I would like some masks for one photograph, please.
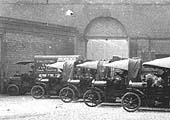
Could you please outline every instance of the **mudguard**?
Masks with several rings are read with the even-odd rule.
[[[102,96],[101,96],[105,102],[106,100],[106,96],[104,92],[104,91],[99,88],[95,87],[90,87],[86,90],[91,90],[89,89],[94,90],[95,90],[99,92],[99,94],[100,92]]]
[[[133,92],[137,94],[142,98],[146,97],[145,96],[145,95],[141,90],[134,88],[127,88],[128,92]]]
[[[75,91],[78,95],[78,97],[80,97],[80,93],[78,89],[75,85],[71,84],[68,84],[67,87],[69,87],[73,89],[74,91],[75,89]]]
[[[37,85],[39,85],[43,87],[47,90],[48,86],[46,83],[38,82],[34,83]]]

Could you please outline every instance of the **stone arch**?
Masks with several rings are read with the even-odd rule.
[[[110,17],[97,17],[90,21],[88,25],[86,27],[84,31],[84,37],[87,41],[86,42],[86,57],[89,59],[108,59],[110,56],[110,58],[114,55],[118,55],[124,57],[128,57],[129,52],[128,47],[128,37],[127,32],[123,24],[118,20],[114,18]],[[97,51],[99,52],[97,53],[93,54]]]
[[[84,31],[84,35],[86,38],[91,37],[103,37],[108,38],[106,37],[110,38],[111,37],[116,38],[116,37],[120,38],[124,38],[128,36],[127,33],[127,32],[124,25],[118,20],[114,18],[110,17],[98,17],[96,18],[95,18],[89,22],[89,23],[86,27]]]

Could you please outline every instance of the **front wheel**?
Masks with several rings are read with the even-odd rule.
[[[59,96],[62,101],[66,103],[68,103],[72,101],[73,101],[74,97],[75,99],[75,94],[74,90],[69,87],[64,87],[66,88],[62,88],[59,93]]]
[[[133,112],[137,110],[137,108],[138,110],[141,105],[141,100],[138,94],[131,92],[129,92],[125,94],[122,98],[122,103],[121,101],[122,106],[125,110],[129,112]]]
[[[87,106],[92,107],[94,107],[101,103],[102,99],[101,101],[101,95],[98,91],[94,90],[88,90],[84,93],[83,98],[84,102]]]
[[[32,87],[31,92],[32,97],[36,98],[34,99],[39,99],[43,97],[45,94],[45,90],[42,86],[38,85],[36,85]]]

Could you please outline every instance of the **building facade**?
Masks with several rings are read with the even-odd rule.
[[[0,36],[1,40],[0,44],[1,48],[1,55],[0,59],[1,63],[1,87],[3,90],[3,82],[4,78],[9,78],[9,77],[14,75],[16,71],[23,72],[21,73],[26,73],[30,70],[30,66],[27,66],[23,67],[20,65],[16,65],[17,62],[22,61],[33,61],[34,59],[34,55],[73,55],[75,52],[75,44],[78,39],[79,35],[78,31],[76,28],[72,27],[57,25],[52,24],[48,24],[40,22],[31,21],[18,19],[5,17],[0,17],[0,29],[1,33]]]
[[[0,16],[7,18],[9,18],[8,23],[13,19],[17,19],[20,25],[24,21],[26,22],[31,21],[35,24],[29,22],[30,26],[22,28],[19,24],[19,27],[14,27],[13,33],[1,31],[1,65],[11,64],[20,58],[19,60],[26,59],[30,59],[35,54],[77,54],[82,55],[90,59],[108,59],[112,57],[112,55],[118,55],[124,57],[139,57],[146,61],[156,58],[170,56],[170,26],[170,0],[59,0],[1,0],[0,5]],[[43,24],[48,24],[65,26],[69,26],[65,32],[65,27],[56,27],[57,31],[54,30]],[[17,32],[19,30],[23,32],[28,28],[32,30],[31,34],[21,34]],[[44,35],[44,33],[39,34],[39,31],[46,31],[46,28],[50,35]],[[78,37],[69,37],[68,33],[73,35]],[[41,22],[41,25],[36,28],[32,28],[32,26],[38,26]],[[65,45],[67,49],[59,48]],[[59,45],[60,47],[55,47],[52,45]],[[62,45],[57,42],[61,40]],[[27,50],[30,54],[26,55]],[[4,21],[0,23],[4,25]],[[15,58],[15,55],[20,57]],[[30,43],[31,40],[34,43]],[[37,44],[34,44],[36,40]],[[20,51],[25,55],[22,55]],[[12,70],[12,66],[9,70]]]

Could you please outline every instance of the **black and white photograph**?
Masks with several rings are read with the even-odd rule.
[[[170,0],[0,0],[0,120],[170,120]]]

